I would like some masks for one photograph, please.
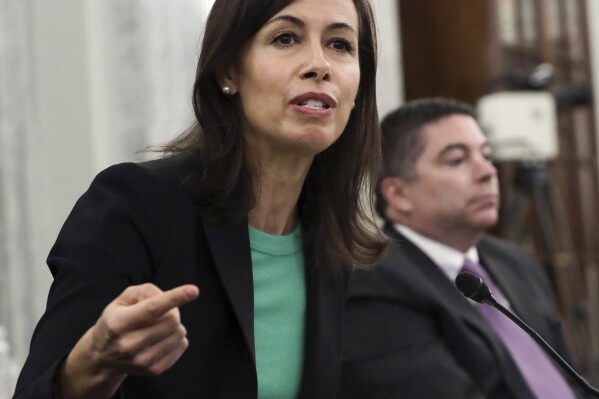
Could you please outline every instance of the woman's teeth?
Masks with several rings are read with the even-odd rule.
[[[321,109],[323,108],[327,108],[326,104],[321,101],[315,100],[308,100],[308,101],[301,103],[300,106],[310,108],[317,108]]]

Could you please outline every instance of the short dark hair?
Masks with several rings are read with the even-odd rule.
[[[400,177],[406,180],[416,179],[415,166],[416,162],[424,150],[425,144],[421,131],[423,126],[447,116],[458,114],[467,115],[476,119],[475,109],[469,104],[452,99],[439,97],[433,97],[414,100],[408,102],[385,116],[381,122],[383,167],[382,174],[377,185],[376,196],[376,212],[385,219],[386,203],[380,191],[380,183],[384,177]]]
[[[397,176],[406,179],[415,179],[415,164],[424,149],[425,144],[421,132],[423,126],[447,116],[458,114],[467,115],[476,119],[476,112],[470,104],[447,98],[436,97],[432,98],[425,98],[411,101],[385,116],[381,123],[383,152],[383,177]]]
[[[372,214],[375,183],[380,170],[380,132],[376,99],[376,72],[377,56],[376,29],[370,0],[353,0],[359,19],[358,51],[361,76],[354,109],[340,138],[327,149],[316,155],[303,187],[298,204],[305,244],[316,257],[311,260],[324,268],[339,271],[341,267],[369,265],[377,260],[386,242],[376,225]],[[207,21],[193,92],[193,106],[197,121],[187,131],[164,147],[166,153],[192,152],[201,164],[202,178],[197,192],[206,207],[222,221],[237,221],[246,216],[255,204],[253,181],[256,177],[246,157],[241,119],[241,107],[237,97],[229,98],[222,93],[217,81],[217,72],[238,62],[244,47],[269,19],[294,0],[216,0]],[[227,206],[231,197],[235,197],[237,206],[234,210]],[[364,187],[368,187],[366,201],[364,201]]]

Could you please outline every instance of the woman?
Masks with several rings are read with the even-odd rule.
[[[34,333],[30,354],[20,377],[15,397],[123,398],[335,398],[340,368],[339,335],[347,272],[351,267],[372,264],[385,244],[371,217],[371,195],[363,202],[359,195],[375,181],[379,159],[379,136],[375,92],[376,44],[372,13],[368,0],[216,0],[208,20],[192,98],[198,123],[165,148],[170,157],[145,163],[118,165],[101,172],[74,208],[47,260],[54,277],[46,311]]]

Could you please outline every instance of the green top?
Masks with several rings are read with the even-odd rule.
[[[300,390],[303,364],[306,296],[301,226],[299,226],[289,235],[271,235],[249,227],[249,232],[253,274],[254,296],[254,328],[256,363],[258,382],[258,399],[275,399],[297,398]]]

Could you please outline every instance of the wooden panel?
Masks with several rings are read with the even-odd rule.
[[[489,29],[493,26],[489,17],[488,2],[479,0],[454,1],[440,0],[400,0],[400,9],[402,44],[405,77],[405,100],[431,96],[448,96],[472,103],[485,92],[491,55],[486,53],[491,50]]]

